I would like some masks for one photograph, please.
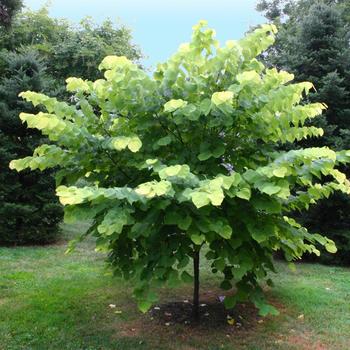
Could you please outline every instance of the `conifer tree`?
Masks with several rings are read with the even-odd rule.
[[[56,239],[59,232],[58,225],[62,218],[62,209],[55,197],[54,186],[54,180],[49,171],[42,173],[38,171],[32,172],[15,173],[9,169],[9,163],[11,159],[28,155],[43,141],[41,134],[33,129],[28,129],[19,121],[18,116],[20,111],[34,112],[38,110],[17,96],[23,90],[31,89],[38,92],[46,91],[50,82],[45,73],[45,67],[35,53],[30,51],[25,51],[18,54],[10,53],[6,55],[5,60],[8,66],[5,74],[0,81],[0,244],[28,244],[47,243]]]
[[[303,147],[308,147],[326,145],[335,149],[349,148],[350,142],[350,50],[349,46],[350,28],[347,15],[350,5],[342,1],[325,1],[303,0],[295,3],[288,1],[261,1],[258,6],[258,10],[264,11],[267,18],[278,24],[281,29],[277,38],[276,46],[268,51],[264,59],[269,65],[289,70],[294,73],[297,81],[311,81],[315,86],[316,90],[307,97],[312,102],[325,102],[328,107],[326,112],[316,122],[317,126],[322,127],[325,133],[323,138],[303,140],[299,145]],[[329,235],[339,242],[340,252],[331,258],[333,262],[350,263],[350,234],[346,232],[350,227],[350,219],[347,214],[350,210],[350,203],[348,198],[340,194],[334,194],[330,200],[322,201],[317,205],[313,206],[309,212],[304,215],[304,221],[310,228],[315,229]],[[348,175],[349,170],[343,169]],[[325,255],[328,261],[329,256]]]
[[[1,0],[0,3],[0,26],[9,27],[11,24],[12,19],[15,14],[21,9],[23,5],[22,0]]]

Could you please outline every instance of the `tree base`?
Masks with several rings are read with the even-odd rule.
[[[222,302],[216,301],[202,302],[199,307],[199,323],[193,316],[193,306],[191,302],[185,301],[179,302],[171,302],[154,306],[148,313],[147,317],[150,317],[151,321],[161,324],[165,326],[170,326],[178,324],[187,325],[190,327],[198,327],[211,329],[216,327],[220,328],[225,327],[246,328],[250,328],[251,323],[255,323],[259,318],[257,310],[255,307],[247,304],[239,304],[232,310],[226,310]]]

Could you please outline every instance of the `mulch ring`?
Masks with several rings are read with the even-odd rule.
[[[194,321],[192,311],[192,304],[190,301],[186,300],[175,302],[170,302],[154,306],[148,313],[146,317],[150,322],[166,326],[182,325],[194,328],[209,329],[218,328],[222,329],[226,328],[245,329],[249,329],[259,321],[258,311],[253,305],[244,303],[236,305],[234,309],[230,310],[226,309],[222,301],[218,300],[202,300],[199,308],[200,310],[200,322],[198,323]]]

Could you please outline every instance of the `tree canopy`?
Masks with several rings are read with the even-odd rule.
[[[285,71],[266,67],[256,58],[274,42],[276,31],[275,25],[263,25],[239,41],[229,41],[221,48],[215,38],[215,32],[203,21],[195,25],[191,42],[183,44],[167,62],[160,64],[152,77],[125,57],[107,56],[98,67],[104,72],[104,78],[92,81],[72,77],[67,79],[67,90],[74,95],[73,104],[68,104],[42,94],[29,91],[20,94],[25,100],[44,107],[48,111],[35,114],[21,113],[20,118],[28,127],[39,130],[53,142],[35,149],[33,156],[12,161],[9,166],[17,171],[59,167],[57,194],[65,208],[65,221],[89,219],[92,224],[87,233],[96,236],[97,249],[108,253],[108,260],[115,273],[135,282],[134,294],[142,311],[146,311],[156,299],[154,288],[164,283],[175,285],[180,281],[198,280],[199,251],[209,261],[213,272],[222,276],[221,287],[226,290],[236,287],[238,292],[225,298],[225,305],[230,308],[240,301],[252,300],[263,316],[277,311],[265,302],[259,282],[266,280],[271,283],[268,273],[274,271],[273,253],[281,249],[289,262],[298,259],[306,252],[319,255],[318,244],[332,252],[337,251],[333,241],[318,234],[310,233],[289,215],[292,210],[306,210],[312,204],[336,191],[350,193],[349,183],[340,166],[350,161],[350,151],[334,151],[327,147],[319,147],[282,151],[278,146],[299,140],[321,136],[323,129],[306,124],[327,109],[323,103],[310,103],[302,99],[314,88],[310,82],[293,82],[293,75]],[[187,267],[194,260],[194,277]]]

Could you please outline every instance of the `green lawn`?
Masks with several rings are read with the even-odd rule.
[[[318,349],[350,350],[350,269],[307,264],[298,265],[296,272],[291,272],[285,264],[278,263],[279,275],[275,277],[275,289],[267,291],[268,298],[281,310],[280,316],[267,318],[262,321],[255,318],[251,319],[248,327],[237,329],[231,326],[216,328],[211,331],[191,328],[187,326],[173,325],[168,326],[150,321],[150,316],[139,314],[132,298],[130,285],[112,277],[104,267],[103,256],[93,251],[93,241],[84,242],[72,255],[64,255],[65,244],[45,247],[0,248],[0,349],[12,350],[25,349],[60,349],[84,350],[111,349],[132,350],[145,349],[184,349],[188,350],[199,349]],[[175,289],[165,289],[161,290],[162,300],[183,300],[191,297],[191,285],[182,285]],[[215,288],[215,280],[203,265],[201,289],[204,301],[208,293],[219,293]],[[77,226],[64,226],[66,235],[74,236],[82,229]],[[110,308],[108,304],[115,304],[117,308]]]

